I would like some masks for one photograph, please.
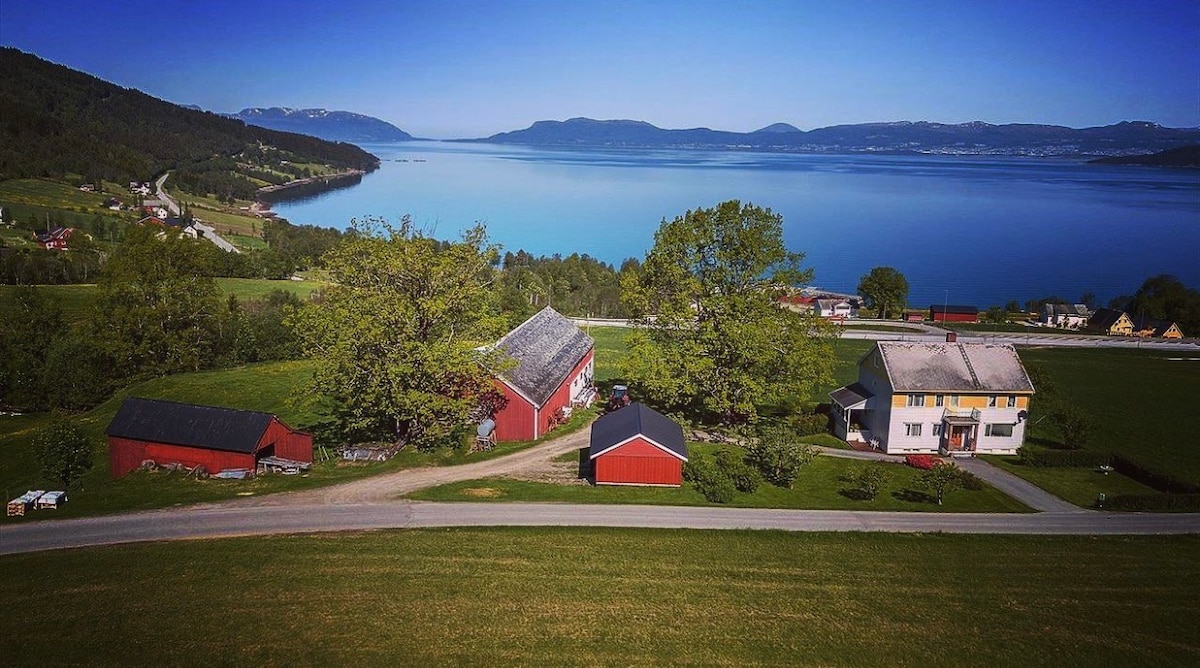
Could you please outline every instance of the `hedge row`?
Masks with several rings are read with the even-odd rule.
[[[1176,494],[1200,494],[1200,485],[1163,473],[1154,470],[1137,461],[1122,455],[1112,455],[1111,464],[1115,470],[1126,476],[1161,492]]]
[[[1063,450],[1041,449],[1023,447],[1018,450],[1023,464],[1032,467],[1048,467],[1096,468],[1104,465],[1110,465],[1113,457],[1110,453],[1086,450]]]
[[[1109,510],[1132,511],[1200,511],[1200,493],[1176,494],[1163,494],[1126,494],[1114,495],[1107,498],[1103,508]]]

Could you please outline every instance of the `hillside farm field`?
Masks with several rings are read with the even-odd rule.
[[[0,653],[10,665],[297,665],[846,665],[954,666],[965,665],[1196,665],[1200,660],[1200,537],[1021,537],[554,528],[461,528],[156,543],[0,557],[0,597],[13,609],[39,612],[0,618]]]

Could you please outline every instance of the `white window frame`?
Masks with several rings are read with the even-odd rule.
[[[935,401],[934,403],[935,407],[943,407],[945,404],[945,394],[935,394]]]
[[[992,408],[996,408],[998,404],[998,395],[988,395],[987,407]]]
[[[952,394],[950,397],[950,404],[952,407],[956,407],[960,405],[960,395],[956,394]]]
[[[940,438],[943,434],[943,423],[938,422],[936,423],[932,423],[931,435]]]
[[[925,393],[907,393],[906,407],[925,407]]]
[[[922,423],[904,423],[905,431],[905,435],[908,437],[920,437],[922,433]]]
[[[985,436],[989,437],[1004,438],[1011,438],[1015,432],[1015,423],[987,423],[985,426]],[[993,433],[995,427],[1007,427],[1008,433],[1006,434],[997,434]]]

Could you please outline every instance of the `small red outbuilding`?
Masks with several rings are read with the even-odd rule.
[[[634,403],[598,419],[592,425],[589,455],[596,484],[621,485],[681,486],[682,481],[682,466],[688,459],[682,427],[669,418],[639,403]]]
[[[110,454],[110,467],[113,477],[119,477],[139,467],[143,461],[151,460],[160,465],[179,464],[190,467],[202,465],[212,474],[231,469],[256,470],[259,460],[272,456],[298,462],[312,463],[312,435],[293,429],[271,414],[267,413],[138,398],[127,398],[106,430]]]

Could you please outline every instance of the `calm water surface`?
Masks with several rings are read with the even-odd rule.
[[[661,220],[732,198],[765,206],[783,215],[786,243],[805,254],[820,287],[852,293],[862,275],[878,264],[895,266],[909,278],[911,305],[924,306],[945,301],[986,306],[1056,294],[1071,300],[1093,291],[1103,300],[1134,291],[1150,274],[1173,273],[1191,286],[1200,286],[1200,171],[1088,165],[1072,161],[973,157],[791,155],[709,151],[575,151],[432,142],[364,145],[384,161],[380,170],[364,178],[360,185],[308,199],[277,204],[274,209],[289,221],[345,228],[354,217],[381,216],[394,220],[405,213],[440,237],[451,238],[476,221],[486,223],[491,238],[508,250],[524,249],[535,254],[582,252],[615,264],[627,257],[643,257]]]

